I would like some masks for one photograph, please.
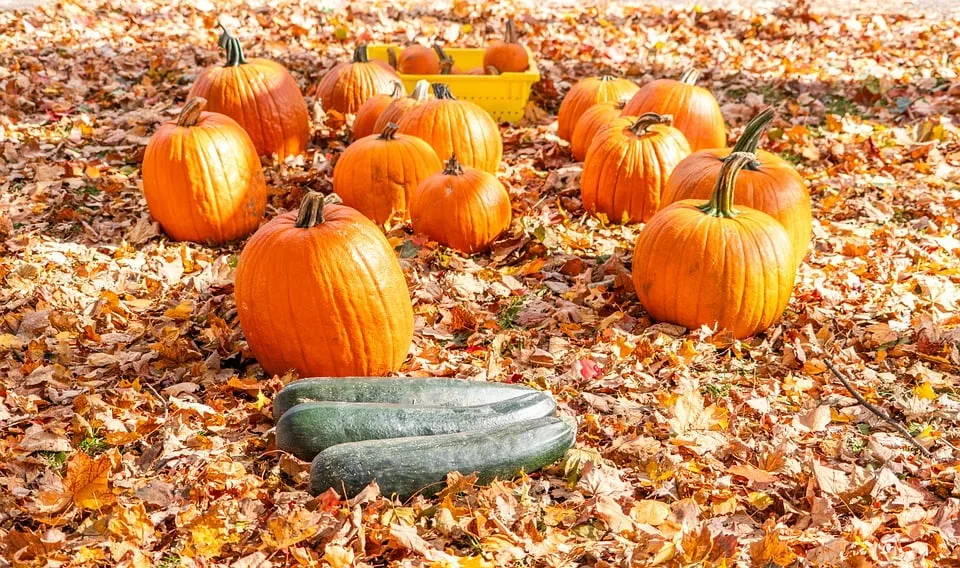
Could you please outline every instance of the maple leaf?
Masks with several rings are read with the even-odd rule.
[[[790,565],[796,560],[797,556],[781,536],[780,529],[773,528],[772,523],[768,521],[764,526],[764,536],[759,540],[751,544],[749,548],[751,566],[758,568],[771,568],[771,566],[785,567]]]
[[[112,468],[112,460],[110,455],[105,453],[93,458],[83,452],[76,452],[67,463],[67,474],[64,480],[64,486],[71,494],[74,503],[78,508],[100,510],[116,502],[116,497],[110,489],[108,484],[110,472]]]

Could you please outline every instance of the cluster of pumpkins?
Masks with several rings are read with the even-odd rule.
[[[641,88],[627,80],[607,76],[583,79],[566,94],[558,115],[558,135],[569,142],[575,159],[582,160],[581,197],[585,210],[617,222],[645,222],[634,248],[633,279],[639,301],[653,318],[695,329],[705,325],[731,330],[736,338],[750,337],[774,324],[787,306],[798,270],[812,238],[811,200],[804,181],[791,164],[773,154],[757,149],[760,138],[775,116],[772,108],[765,108],[750,121],[734,147],[726,149],[726,131],[719,105],[709,90],[696,85],[698,71],[690,69],[678,79],[656,79]]]

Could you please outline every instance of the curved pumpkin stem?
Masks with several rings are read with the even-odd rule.
[[[385,140],[392,140],[394,139],[398,129],[399,128],[397,124],[393,122],[388,122],[383,128],[381,132],[378,137],[378,139]]]
[[[222,31],[217,43],[218,47],[225,49],[227,60],[224,66],[227,67],[237,66],[246,63],[242,47],[237,37],[233,36],[222,23],[217,22]]]
[[[646,133],[650,126],[657,124],[671,124],[673,119],[672,115],[662,115],[652,112],[641,114],[629,129],[635,135],[640,136]]]
[[[388,63],[394,70],[398,69],[398,58],[396,50],[394,47],[388,47],[387,52]]]
[[[409,97],[419,102],[426,100],[429,96],[431,86],[429,81],[421,79],[417,81]]]
[[[760,138],[770,125],[776,113],[772,107],[767,107],[757,114],[748,122],[733,148],[732,152],[745,152],[756,153],[759,143]]]
[[[752,162],[755,158],[754,154],[747,152],[735,152],[730,154],[721,169],[713,192],[709,201],[699,208],[706,214],[717,217],[732,218],[739,214],[734,208],[735,183],[740,170]]]
[[[614,107],[618,110],[623,110],[629,101],[631,97],[623,97],[625,98],[621,98],[615,103]]]
[[[311,191],[303,196],[295,225],[298,228],[310,228],[324,222],[323,212],[325,201],[322,193]]]
[[[441,74],[447,75],[452,73],[452,69],[454,65],[454,61],[439,44],[434,44],[432,47],[438,57],[441,69]]]
[[[434,83],[431,85],[436,99],[441,99],[456,100],[450,90],[449,86],[445,84],[441,83]]]
[[[398,81],[393,81],[393,88],[390,94],[391,98],[396,99],[402,98],[405,92],[404,87],[402,83]]]
[[[515,23],[514,25],[512,18],[506,21],[505,28],[504,41],[507,43],[517,43]]]
[[[492,66],[487,66],[485,70],[487,75],[500,75],[500,74],[499,70],[495,67],[491,65]]]
[[[685,84],[690,85],[695,85],[698,80],[700,75],[700,71],[695,68],[689,68],[682,73],[679,79],[679,81]]]
[[[463,174],[463,168],[461,164],[457,161],[455,154],[452,154],[449,160],[446,162],[445,167],[442,173],[445,175],[449,175],[458,176]]]
[[[602,82],[607,82],[612,81],[616,79],[617,78],[612,75],[606,74],[599,76],[599,80]]]
[[[205,108],[207,104],[207,99],[198,96],[186,102],[177,119],[177,126],[184,127],[190,127],[195,126],[199,119],[201,113]]]
[[[364,63],[368,62],[367,48],[366,44],[359,44],[355,49],[353,53],[353,63]]]

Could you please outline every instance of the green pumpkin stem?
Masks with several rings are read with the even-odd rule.
[[[323,212],[325,203],[323,194],[313,191],[309,191],[303,198],[301,202],[295,226],[298,228],[310,228],[315,226],[324,222]]]
[[[217,22],[222,31],[217,44],[219,48],[225,49],[227,59],[224,67],[232,67],[247,63],[246,62],[242,47],[237,37],[233,36],[222,23]]]
[[[436,99],[442,99],[455,100],[455,98],[451,92],[449,86],[445,84],[441,83],[432,83],[432,88]]]
[[[700,71],[695,68],[689,68],[682,73],[679,80],[683,83],[689,85],[695,85],[698,80],[700,75]]]
[[[455,154],[452,154],[450,158],[446,163],[443,173],[445,175],[449,175],[458,176],[463,174],[463,168],[457,160]]]
[[[207,99],[198,96],[186,102],[179,114],[177,120],[177,126],[184,127],[190,127],[195,126],[199,119],[201,113],[207,104]]]
[[[748,122],[733,148],[732,152],[745,152],[756,153],[760,139],[771,123],[776,114],[772,107],[767,107],[757,114]]]
[[[364,63],[368,62],[367,48],[366,44],[359,44],[355,49],[353,53],[353,63]]]
[[[719,174],[714,190],[709,201],[699,208],[706,214],[717,217],[732,218],[739,213],[733,208],[734,202],[736,179],[740,171],[755,159],[755,155],[748,152],[732,152],[724,162]]]
[[[672,115],[662,115],[652,112],[641,114],[629,128],[632,133],[638,136],[645,134],[648,130],[650,126],[657,124],[671,124],[673,119]]]
[[[394,139],[398,129],[398,125],[393,122],[388,122],[383,128],[381,132],[378,137],[378,139],[385,140],[392,140]]]

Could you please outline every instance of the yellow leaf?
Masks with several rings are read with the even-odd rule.
[[[194,311],[195,306],[192,301],[183,301],[173,308],[165,310],[163,316],[178,321],[188,321],[191,317]]]
[[[335,38],[341,41],[345,40],[348,36],[348,30],[343,27],[338,27],[334,32]]]
[[[766,509],[774,503],[773,499],[769,495],[764,492],[757,491],[748,493],[748,502],[755,508],[760,511]]]
[[[677,551],[676,547],[673,542],[666,541],[650,561],[650,565],[653,566],[663,564],[673,559]]]
[[[712,504],[711,509],[714,515],[726,515],[736,513],[737,505],[736,497],[731,497],[723,501]]]
[[[3,351],[11,349],[19,349],[23,346],[23,342],[17,336],[7,333],[3,333],[5,334],[0,334],[0,351]]]
[[[637,523],[657,526],[663,523],[668,517],[670,513],[670,509],[667,504],[653,500],[639,500],[632,505],[630,512],[631,516]]]
[[[355,555],[352,549],[331,543],[325,546],[323,560],[331,565],[332,568],[349,568],[353,566]]]
[[[474,27],[470,24],[465,24],[460,27],[461,34],[468,34],[472,32]]]
[[[915,387],[913,390],[915,396],[921,399],[934,400],[938,397],[936,393],[928,382],[923,382]]]
[[[154,539],[155,533],[154,524],[147,513],[142,502],[137,501],[135,505],[119,507],[108,523],[108,529],[110,533],[122,540],[130,542],[138,546],[144,546]]]
[[[460,568],[494,568],[495,564],[491,561],[485,560],[479,555],[459,559],[459,564]]]
[[[69,461],[67,465],[67,474],[63,484],[71,494],[75,505],[85,509],[100,509],[115,502],[116,498],[109,488],[108,483],[109,474],[112,467],[112,463],[109,455],[103,453],[95,459],[83,452],[77,452]]]

